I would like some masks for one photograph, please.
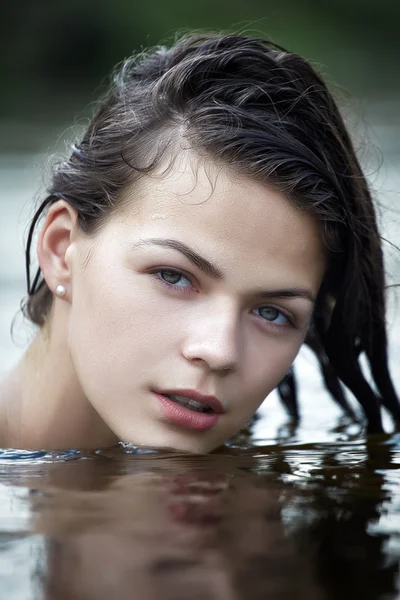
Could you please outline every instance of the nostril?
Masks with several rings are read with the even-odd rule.
[[[206,365],[209,369],[223,373],[229,373],[236,369],[238,361],[237,353],[231,349],[220,350],[213,347],[210,345],[195,346],[193,345],[187,348],[183,353],[185,358],[192,363],[200,365]]]

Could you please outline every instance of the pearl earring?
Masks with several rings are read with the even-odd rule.
[[[61,284],[59,284],[56,289],[56,295],[60,297],[64,297],[67,291],[67,290],[65,286]]]

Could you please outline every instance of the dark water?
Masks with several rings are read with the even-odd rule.
[[[400,437],[395,435],[366,440],[343,433],[340,441],[316,444],[290,444],[290,440],[277,445],[251,447],[246,439],[218,454],[199,456],[168,453],[137,453],[133,449],[120,447],[85,454],[77,451],[60,454],[1,452],[0,457],[0,599],[109,600],[116,598],[181,600],[298,599],[392,599],[398,596],[400,541],[399,483]]]

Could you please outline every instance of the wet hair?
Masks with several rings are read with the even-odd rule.
[[[316,219],[320,226],[321,238],[326,250],[328,266],[316,303],[312,326],[336,375],[353,393],[363,407],[370,433],[382,431],[381,405],[386,406],[396,421],[400,421],[400,406],[388,371],[385,314],[385,283],[382,250],[371,193],[338,108],[324,81],[307,60],[268,41],[232,34],[186,35],[169,48],[161,47],[129,58],[114,72],[110,89],[101,101],[81,140],[73,146],[70,156],[55,169],[50,187],[31,224],[26,251],[28,295],[24,311],[35,324],[44,325],[52,304],[52,295],[39,269],[32,281],[30,275],[30,249],[35,226],[46,208],[62,198],[77,210],[79,227],[89,234],[95,232],[120,204],[123,190],[173,158],[183,146],[232,170],[277,189],[296,205]],[[369,385],[358,360],[365,353],[370,367],[373,383]]]

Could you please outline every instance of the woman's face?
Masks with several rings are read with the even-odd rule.
[[[206,453],[221,445],[249,421],[266,396],[276,387],[290,367],[305,337],[325,267],[325,261],[317,225],[311,217],[289,203],[283,195],[248,178],[234,178],[223,170],[209,169],[183,159],[169,175],[148,177],[126,191],[122,208],[112,216],[95,236],[79,235],[68,255],[72,273],[72,297],[69,312],[69,347],[74,368],[84,395],[119,439],[139,445],[173,448],[184,451]]]

